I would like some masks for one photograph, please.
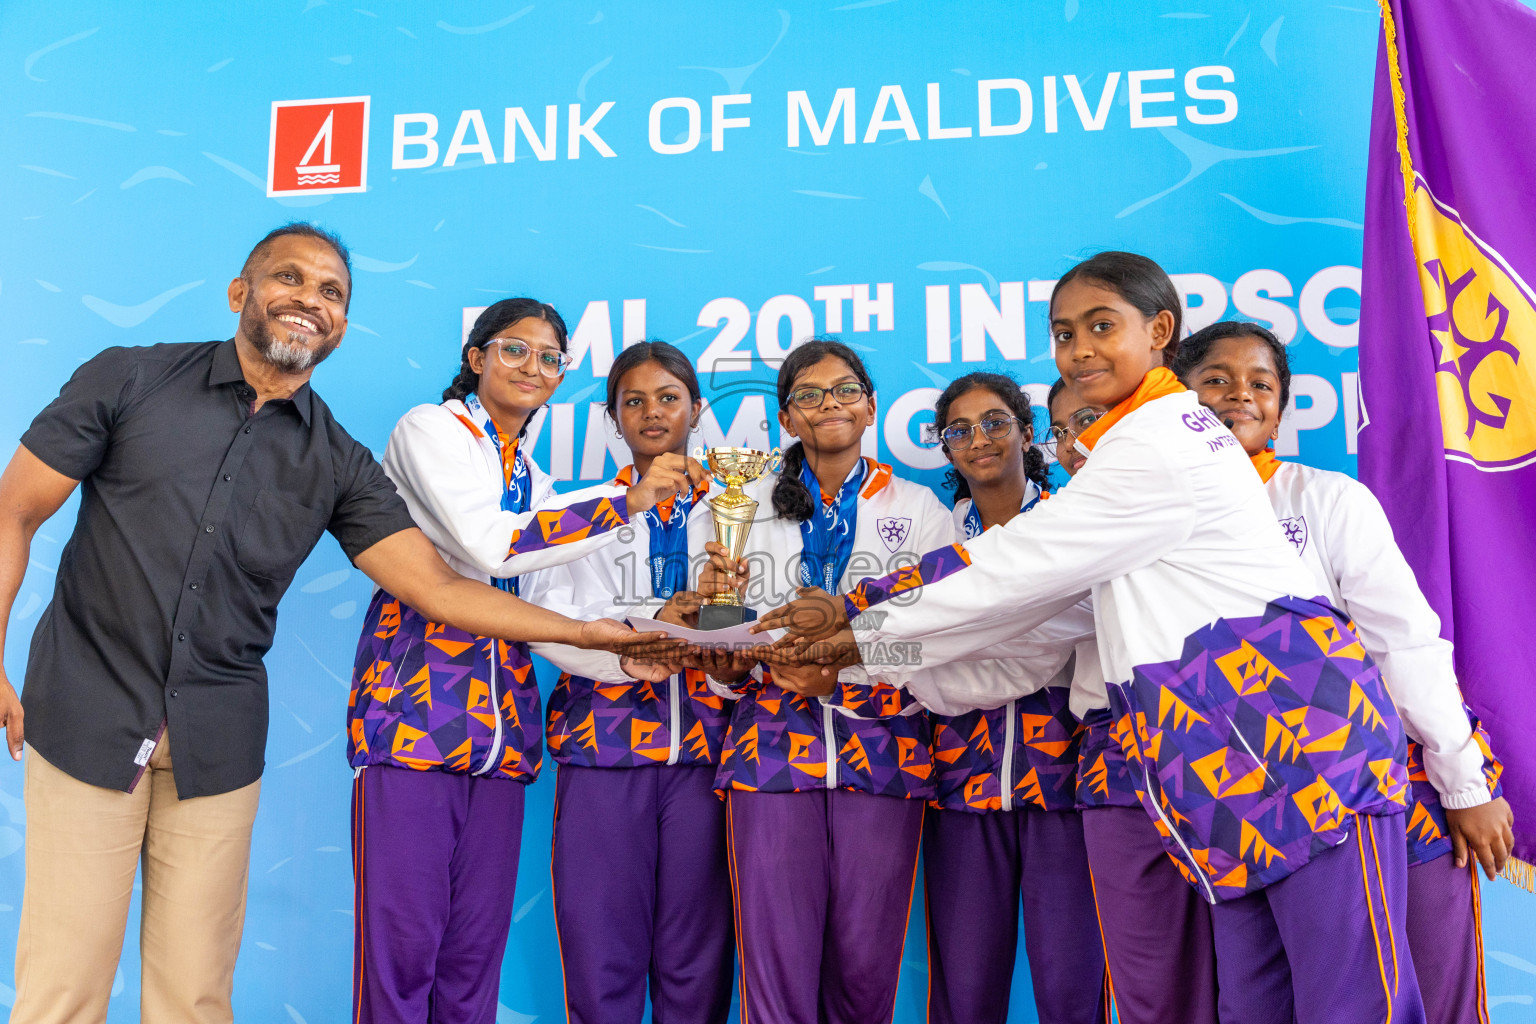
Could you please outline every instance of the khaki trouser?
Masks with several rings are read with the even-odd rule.
[[[25,767],[26,871],[16,967],[17,996],[10,1024],[75,1024],[104,1021],[121,949],[140,855],[143,861],[141,1022],[150,1024],[231,1022],[233,975],[245,913],[251,831],[258,803],[260,781],[225,795],[179,800],[175,787],[168,740],[163,736],[132,794],[96,787],[74,779],[28,748]]]

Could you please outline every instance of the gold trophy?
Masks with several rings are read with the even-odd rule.
[[[696,448],[693,456],[708,469],[714,479],[726,488],[724,493],[708,502],[713,517],[717,542],[726,549],[733,561],[741,561],[746,551],[746,543],[759,503],[745,494],[741,486],[779,467],[782,460],[781,451],[776,448],[769,452],[743,447]],[[715,630],[738,625],[756,616],[743,606],[739,594],[733,589],[709,599],[699,610],[698,629]]]

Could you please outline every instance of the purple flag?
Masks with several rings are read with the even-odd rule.
[[[1513,0],[1388,0],[1378,61],[1370,143],[1359,356],[1364,428],[1360,435],[1360,477],[1382,501],[1401,546],[1456,648],[1456,668],[1467,701],[1482,718],[1505,765],[1504,792],[1515,810],[1517,857],[1536,862],[1536,290],[1536,93],[1529,73],[1536,50],[1536,13]]]

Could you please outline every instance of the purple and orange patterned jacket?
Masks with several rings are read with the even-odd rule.
[[[351,766],[390,765],[424,771],[445,771],[532,782],[542,764],[541,705],[527,644],[474,636],[450,626],[431,622],[381,589],[370,602],[355,657],[348,711],[348,759]],[[413,408],[393,431],[383,463],[419,525],[452,565],[485,581],[530,572],[589,553],[629,520],[623,493],[610,492],[563,507],[540,508],[559,501],[550,482],[514,443],[492,441],[495,425],[476,407],[478,418],[461,402]],[[503,461],[524,459],[532,492],[532,512],[503,511],[501,501],[511,475]]]
[[[546,740],[551,755],[557,763],[588,767],[618,768],[660,764],[717,766],[733,703],[712,689],[702,671],[688,670],[656,683],[630,679],[620,670],[615,656],[556,647],[539,647],[539,651],[563,671],[549,700]],[[615,542],[589,557],[540,571],[526,595],[532,600],[574,607],[578,618],[654,616],[664,602],[655,596],[647,568],[651,549],[650,516],[638,516]],[[689,503],[686,551],[698,555],[715,532],[703,489],[698,489]],[[634,481],[633,466],[626,466],[609,487],[626,488]],[[663,523],[675,513],[673,498],[655,510]],[[576,492],[566,497],[577,500],[589,492]]]
[[[852,611],[892,610],[880,626],[857,633],[862,643],[921,641],[923,661],[938,664],[1005,642],[1048,618],[1062,595],[1091,591],[1110,708],[1140,800],[1173,858],[1208,902],[1236,899],[1287,877],[1347,837],[1358,814],[1389,816],[1407,811],[1409,787],[1403,726],[1380,672],[1347,618],[1327,603],[1288,543],[1253,467],[1228,430],[1164,369],[1149,371],[1138,390],[1077,439],[1093,455],[1062,494],[1031,512],[1025,529],[1006,527],[924,555],[915,568],[860,584],[847,602]]]
[[[1128,737],[1129,723],[1127,719],[1115,720],[1108,708],[1095,708],[1083,718],[1076,777],[1076,807],[1081,810],[1103,807],[1141,807],[1137,785],[1124,750]]]
[[[760,665],[750,677],[729,694],[735,702],[716,780],[716,788],[771,792],[794,792],[837,788],[875,795],[924,800],[935,797],[929,717],[904,691],[886,684],[842,685],[835,698],[807,698],[774,685],[770,668]],[[889,466],[870,462],[858,497],[852,554],[840,585],[873,571],[910,562],[915,553],[954,540],[952,517],[928,488],[893,476]],[[748,605],[764,612],[794,598],[802,547],[800,523],[781,517],[766,517],[777,472],[746,488],[763,506],[748,538],[747,558],[753,577],[746,594]],[[899,644],[867,656],[900,659],[906,654]]]
[[[935,808],[980,813],[1021,809],[1055,811],[1074,810],[1081,725],[1069,709],[1070,668],[1050,685],[1015,699],[1001,707],[952,715],[930,713],[936,794],[931,803]],[[972,518],[970,498],[957,500],[953,517],[959,537],[966,539],[981,532],[980,516]],[[1030,483],[1020,516],[1047,497]]]
[[[1410,867],[1435,860],[1452,852],[1453,848],[1444,811],[1439,794],[1430,781],[1423,765],[1422,745],[1410,739],[1407,746],[1407,765],[1411,787],[1412,802],[1407,820],[1408,862]],[[1496,799],[1502,796],[1503,763],[1493,753],[1489,736],[1472,710],[1466,707],[1476,743],[1483,754],[1483,772],[1492,798]]]
[[[936,771],[936,795],[931,804],[936,808],[981,813],[1025,808],[1048,811],[1071,810],[1075,808],[1081,726],[1069,709],[1069,689],[1064,686],[1048,686],[999,708],[953,716],[932,715],[932,754]]]

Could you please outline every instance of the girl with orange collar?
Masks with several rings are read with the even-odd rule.
[[[1258,470],[1284,532],[1333,604],[1350,615],[1365,647],[1382,670],[1409,737],[1408,756],[1413,802],[1407,821],[1407,933],[1429,1021],[1439,1024],[1473,1024],[1488,1019],[1481,950],[1477,865],[1492,879],[1502,869],[1512,843],[1510,807],[1499,794],[1500,767],[1474,717],[1469,721],[1454,673],[1452,645],[1440,637],[1440,624],[1395,542],[1380,504],[1365,486],[1345,474],[1277,460],[1271,448],[1288,402],[1291,375],[1285,346],[1269,331],[1257,324],[1229,321],[1212,325],[1184,340],[1174,368],[1185,384],[1231,429]],[[1235,984],[1223,986],[1222,1000],[1245,997]]]
[[[1166,350],[1177,348],[1178,296],[1155,263],[1133,254],[1109,252],[1080,263],[1057,282],[1050,305],[1057,367],[1084,400],[1110,410],[1075,442],[1092,453],[1069,488],[1028,515],[971,540],[927,553],[916,567],[864,582],[841,603],[809,595],[764,617],[754,629],[790,628],[789,649],[847,633],[851,618],[877,605],[888,615],[852,636],[864,644],[919,640],[924,664],[960,659],[1017,637],[1091,591],[1103,674],[1143,807],[1189,881],[1211,904],[1218,963],[1247,967],[1267,992],[1290,993],[1297,1021],[1392,1019],[1407,1024],[1425,1019],[1403,930],[1406,863],[1402,840],[1408,785],[1402,726],[1379,672],[1342,614],[1330,606],[1290,547],[1239,443],[1164,366]],[[1152,277],[1173,297],[1148,313],[1127,298],[1130,285]],[[869,680],[856,644],[829,649],[845,662],[838,683]],[[1270,1007],[1249,999],[1228,1024],[1273,1019]],[[834,689],[819,673],[799,685],[809,694]],[[942,692],[949,674],[933,673],[924,682]],[[1259,948],[1271,954],[1258,969],[1249,959]]]
[[[727,794],[729,847],[736,902],[744,1018],[760,1024],[877,1024],[892,1017],[926,801],[934,795],[928,718],[921,707],[892,688],[854,687],[835,704],[780,688],[771,669],[753,664],[750,673],[715,671],[722,691],[737,700],[715,785]],[[749,608],[772,609],[804,587],[831,595],[844,592],[859,576],[884,570],[955,536],[951,516],[928,488],[900,478],[861,452],[876,415],[875,387],[856,352],[838,341],[817,339],[797,345],[780,368],[777,384],[782,429],[797,441],[787,450],[782,470],[759,478],[754,494],[761,502],[744,563],[732,566],[716,543],[700,591],[715,592],[732,572]]]

